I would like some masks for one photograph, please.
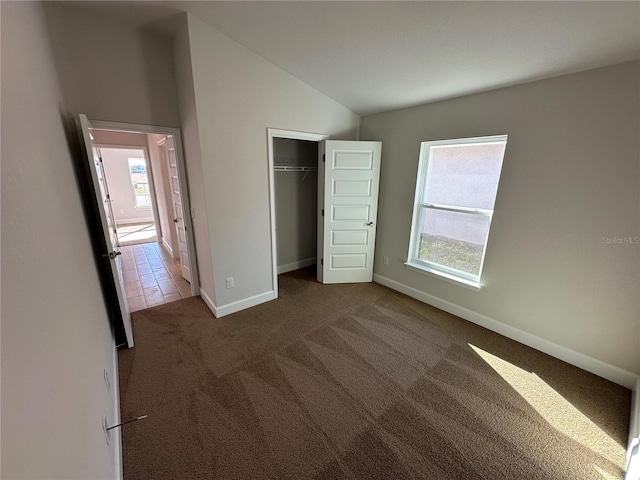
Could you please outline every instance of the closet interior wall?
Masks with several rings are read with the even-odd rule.
[[[280,138],[274,138],[274,164],[277,258],[278,274],[302,268],[316,263],[317,201],[317,192],[318,142]]]

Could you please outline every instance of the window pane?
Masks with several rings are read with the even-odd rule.
[[[423,208],[421,214],[421,226],[417,258],[422,260],[460,270],[475,275],[479,275],[490,219],[485,216]]]
[[[499,143],[446,145],[432,146],[429,149],[427,181],[423,198],[424,203],[467,207],[493,210],[506,142]]]
[[[128,158],[130,176],[136,196],[136,207],[151,207],[149,184],[148,186],[148,179],[145,162],[143,158]]]

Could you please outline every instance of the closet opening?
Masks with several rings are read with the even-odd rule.
[[[272,260],[274,297],[278,297],[278,275],[315,265],[317,260],[317,227],[319,214],[318,203],[318,174],[319,160],[318,156],[319,142],[327,138],[327,135],[269,129],[270,204],[272,243]]]

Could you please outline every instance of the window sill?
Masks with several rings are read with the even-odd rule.
[[[405,268],[413,271],[440,279],[476,292],[481,289],[481,285],[474,281],[452,275],[444,272],[438,271],[422,265],[413,264],[405,261]]]

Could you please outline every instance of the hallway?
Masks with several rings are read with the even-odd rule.
[[[157,242],[157,234],[155,224],[154,222],[144,222],[141,223],[118,225],[117,232],[118,230],[118,238],[120,246],[141,244],[144,243]]]
[[[165,249],[160,246],[157,242],[148,243],[121,247],[123,271],[125,286],[125,294],[130,312],[132,312],[167,303],[192,296],[191,286],[182,276],[180,266]]]

